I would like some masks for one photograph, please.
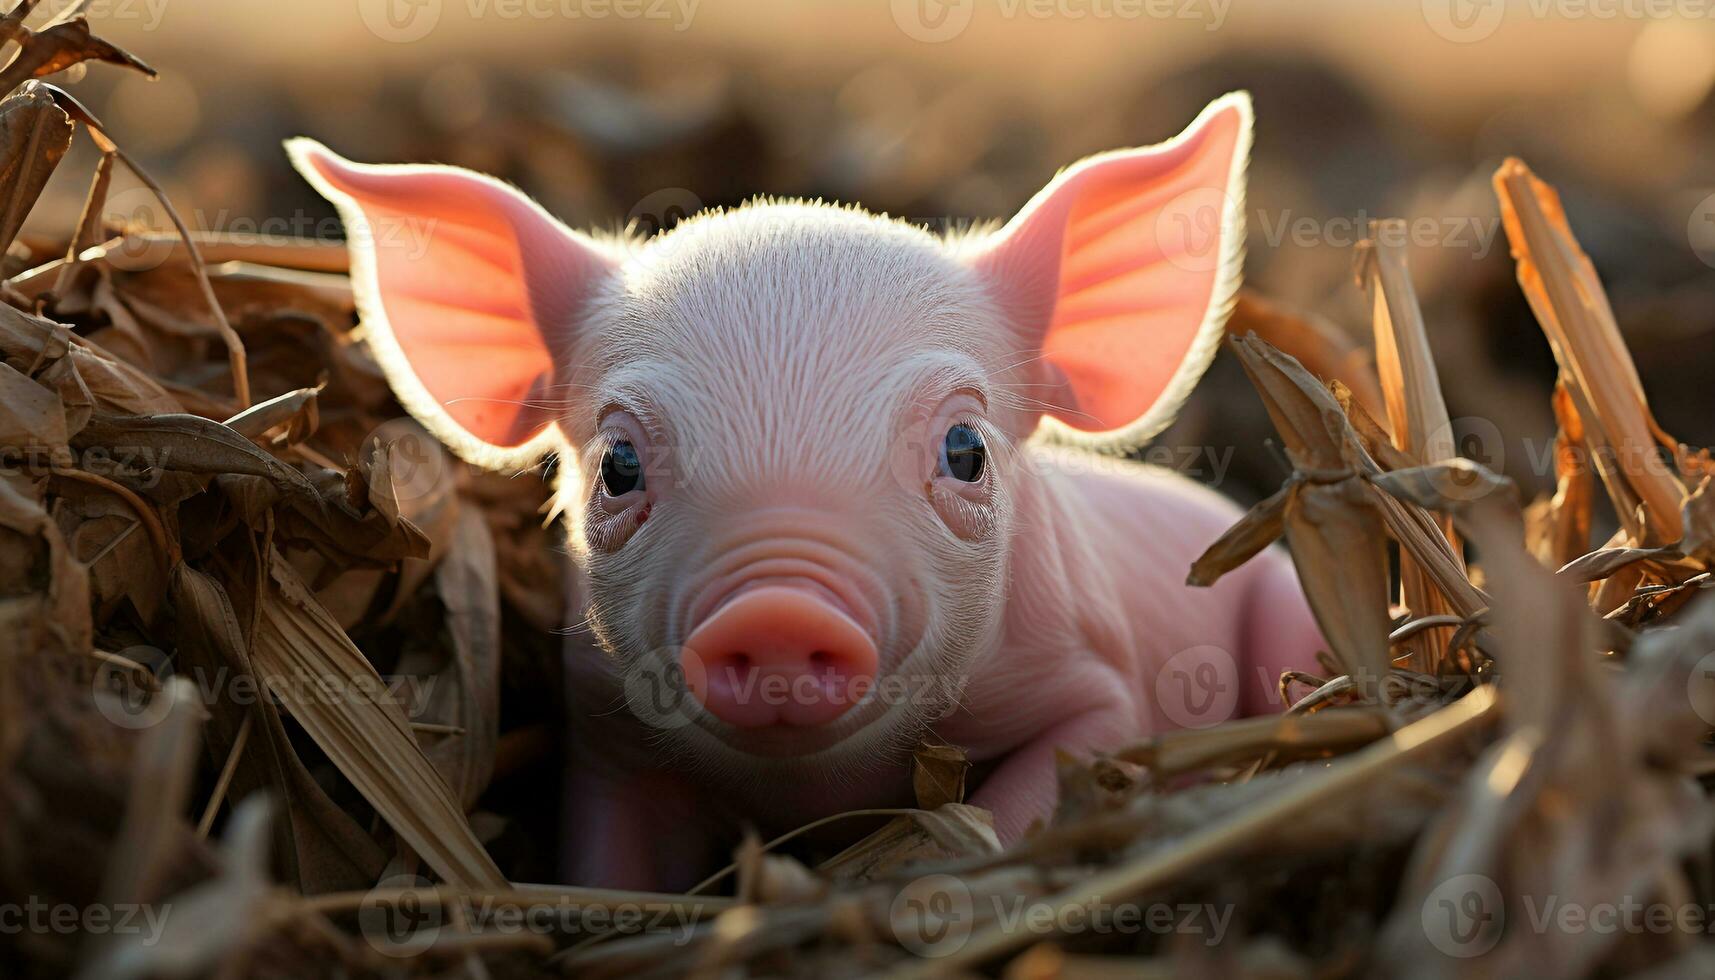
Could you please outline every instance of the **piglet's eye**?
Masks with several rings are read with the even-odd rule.
[[[612,442],[604,453],[601,463],[601,477],[604,490],[609,497],[617,497],[643,488],[644,481],[640,457],[634,445],[629,440]]]
[[[981,478],[986,462],[986,448],[981,436],[974,428],[961,424],[955,424],[949,428],[944,438],[941,457],[941,468],[943,473],[962,482],[975,483]]]

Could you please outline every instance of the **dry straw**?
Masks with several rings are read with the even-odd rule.
[[[320,243],[260,242],[105,226],[101,217],[118,166],[156,187],[74,99],[34,78],[91,58],[142,68],[71,14],[30,31],[28,1],[0,22],[20,51],[0,75],[1,248],[12,240],[81,125],[103,155],[69,248],[0,282],[0,440],[11,452],[0,495],[0,887],[64,904],[170,904],[171,924],[159,937],[38,935],[0,949],[11,975],[114,977],[292,975],[930,976],[999,968],[1018,978],[1175,974],[1489,976],[1664,970],[1663,975],[1708,975],[1711,947],[1701,934],[1499,929],[1452,957],[1433,926],[1449,881],[1488,882],[1491,919],[1526,924],[1532,901],[1710,903],[1711,809],[1702,785],[1715,688],[1700,661],[1715,644],[1715,604],[1690,602],[1707,585],[1713,528],[1707,459],[1669,440],[1654,422],[1603,289],[1551,190],[1512,160],[1494,178],[1521,284],[1558,358],[1556,493],[1522,508],[1510,482],[1458,458],[1425,323],[1401,252],[1364,245],[1358,278],[1370,298],[1376,370],[1317,323],[1242,297],[1231,345],[1276,426],[1294,472],[1188,571],[1203,586],[1284,537],[1329,644],[1323,671],[1282,677],[1286,713],[1171,734],[1063,764],[1059,813],[1016,848],[1000,849],[985,812],[963,803],[969,766],[957,746],[925,743],[914,756],[918,807],[833,817],[821,830],[881,826],[816,868],[785,855],[801,837],[735,842],[734,864],[689,895],[659,895],[509,883],[506,835],[468,813],[497,777],[548,771],[533,799],[553,795],[551,720],[500,727],[501,664],[547,663],[563,616],[542,480],[507,480],[465,470],[397,414],[354,328],[341,251]],[[1218,947],[1182,932],[1107,932],[1070,913],[1123,903],[1224,907],[1231,925]],[[523,906],[574,912],[546,930],[505,929],[478,912]],[[1592,551],[1596,479],[1620,516],[1615,537]],[[637,934],[581,913],[631,909],[669,924]],[[1006,911],[1042,912],[1043,929],[1023,929]],[[421,698],[382,685],[383,674],[416,684]],[[373,910],[413,912],[370,927]]]

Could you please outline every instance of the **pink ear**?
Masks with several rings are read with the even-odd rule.
[[[296,168],[341,211],[351,248],[353,284],[367,336],[402,403],[463,457],[492,466],[523,465],[548,449],[555,436],[554,411],[575,329],[593,290],[614,266],[590,239],[570,231],[518,191],[483,175],[443,166],[374,166],[351,163],[311,140],[297,138],[286,145]]]
[[[1096,442],[1137,443],[1165,427],[1213,357],[1238,282],[1243,248],[1243,172],[1250,144],[1252,112],[1248,95],[1239,91],[1216,100],[1179,137],[1155,146],[1100,154],[1073,165],[1037,194],[974,260],[1009,314],[1042,354],[1039,395],[1053,419],[1082,433],[1101,433]]]

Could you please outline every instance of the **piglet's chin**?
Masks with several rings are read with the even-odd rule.
[[[874,640],[849,616],[812,587],[770,583],[742,590],[721,603],[688,637],[680,656],[686,684],[701,704],[719,720],[738,729],[753,730],[780,727],[813,729],[828,725],[862,702],[873,688],[880,661]]]

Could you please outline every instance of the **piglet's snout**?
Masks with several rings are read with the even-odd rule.
[[[775,725],[814,726],[829,723],[861,701],[873,686],[879,662],[875,643],[850,617],[810,589],[772,585],[748,590],[722,605],[688,636],[680,657],[687,685],[702,704],[719,719],[741,729]]]

